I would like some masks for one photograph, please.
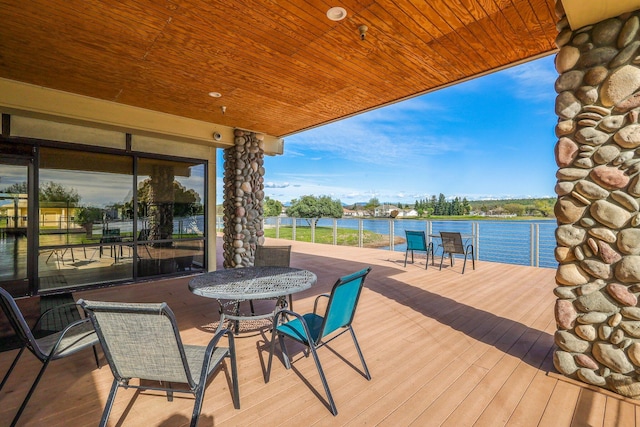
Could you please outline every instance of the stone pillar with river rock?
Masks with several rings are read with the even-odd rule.
[[[264,180],[264,150],[263,135],[241,130],[235,130],[234,146],[224,150],[224,200],[223,205],[224,211],[223,262],[224,268],[237,268],[253,265],[253,257],[256,245],[264,243],[263,219]]]
[[[556,192],[558,196],[555,211],[558,223],[556,257],[559,264],[556,276],[556,323],[554,365],[564,375],[636,399],[640,398],[640,308],[638,304],[640,283],[640,11],[635,11],[576,30],[571,30],[561,5],[557,2],[558,28],[556,66],[559,76],[556,81],[557,140],[555,153],[558,166]]]

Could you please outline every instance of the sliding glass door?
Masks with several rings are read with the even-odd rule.
[[[17,296],[29,294],[28,255],[30,233],[28,232],[29,216],[28,182],[29,178],[29,159],[3,157],[0,161],[0,286]]]

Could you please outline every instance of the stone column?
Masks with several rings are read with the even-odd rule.
[[[638,202],[640,195],[640,127],[638,120],[640,109],[640,13],[636,11],[573,31],[569,27],[561,5],[557,1],[558,29],[556,67],[559,74],[555,87],[557,92],[556,111],[559,118],[556,128],[557,141],[555,153],[558,166],[556,191],[558,199],[555,209],[558,223],[556,257],[558,262],[555,313],[557,326],[554,362],[556,369],[566,376],[609,389],[627,397],[640,398],[640,308],[638,304],[640,284],[640,215]]]
[[[253,256],[256,245],[264,243],[263,219],[264,180],[264,152],[263,135],[241,130],[235,130],[235,146],[224,150],[224,240],[223,247],[225,268],[235,268],[253,265]]]
[[[174,190],[174,183],[175,175],[173,167],[156,165],[149,174],[150,178],[149,195],[148,193],[149,205],[149,217],[150,231],[149,240],[156,240],[171,239],[173,232]]]

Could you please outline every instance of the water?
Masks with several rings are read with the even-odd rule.
[[[385,235],[389,235],[393,227],[393,235],[404,238],[406,230],[425,231],[426,234],[437,234],[441,231],[452,231],[464,234],[476,234],[474,245],[477,259],[489,261],[522,265],[536,265],[540,267],[557,268],[557,262],[553,254],[556,246],[555,231],[557,226],[555,220],[499,221],[488,220],[482,221],[447,221],[362,219],[362,229]],[[337,228],[358,229],[358,219],[337,219]],[[333,219],[321,219],[317,222],[319,227],[333,227]],[[279,218],[282,226],[292,225],[292,218]],[[405,244],[394,245],[393,251],[404,252],[406,248]],[[306,220],[298,219],[296,223],[300,226],[307,226]],[[266,218],[265,223],[275,225],[275,218]],[[390,250],[389,245],[379,249]],[[434,240],[434,244],[437,248],[438,241]]]

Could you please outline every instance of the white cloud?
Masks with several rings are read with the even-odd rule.
[[[552,91],[541,91],[540,87],[548,87],[553,88],[558,75],[553,65],[552,56],[541,60],[533,61],[514,67],[508,69],[504,71],[505,75],[509,76],[516,84],[514,95],[521,99],[527,99],[537,101],[546,101],[555,99],[555,93]]]
[[[290,186],[291,185],[287,182],[281,183],[268,182],[264,183],[264,188],[286,188]]]

